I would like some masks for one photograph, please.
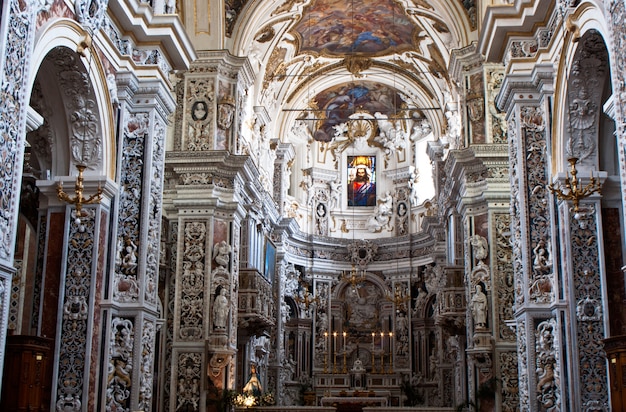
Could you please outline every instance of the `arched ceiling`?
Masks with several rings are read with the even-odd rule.
[[[227,34],[231,35],[235,54],[249,56],[259,73],[256,91],[261,103],[273,114],[274,132],[278,135],[284,135],[301,111],[323,109],[320,104],[332,90],[376,83],[390,89],[386,95],[394,98],[384,110],[391,115],[400,111],[400,106],[416,110],[437,110],[427,115],[436,131],[445,122],[441,107],[452,88],[447,73],[451,50],[468,45],[474,38],[476,32],[473,28],[474,2],[457,0],[358,0],[348,1],[328,0],[288,1],[281,4],[267,1],[227,1]],[[356,101],[351,103],[354,110],[363,110]]]
[[[416,208],[434,194],[430,163],[426,154],[426,141],[441,138],[450,127],[450,111],[457,111],[456,85],[447,72],[453,52],[475,41],[474,0],[310,0],[306,1],[288,0],[282,3],[263,1],[227,3],[227,31],[231,52],[240,56],[247,56],[257,77],[250,94],[253,106],[263,108],[269,117],[266,130],[268,134],[294,146],[296,159],[292,173],[291,194],[302,210],[313,211],[308,180],[323,192],[333,182],[343,187],[343,200],[331,205],[334,222],[361,220],[361,228],[368,228],[372,210],[359,209],[355,215],[345,197],[350,174],[348,158],[362,155],[371,156],[379,165],[377,173],[377,198],[386,193],[399,194],[409,186],[412,192],[419,192],[411,202]],[[350,232],[337,229],[332,236],[342,236]],[[303,219],[302,226],[307,227],[307,219]]]

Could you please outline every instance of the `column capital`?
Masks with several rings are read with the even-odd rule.
[[[552,64],[539,64],[534,66],[531,73],[525,72],[507,74],[503,82],[501,91],[494,101],[499,109],[508,113],[512,110],[513,105],[526,102],[538,104],[542,100],[545,95],[552,95],[554,90],[554,80],[555,72]]]

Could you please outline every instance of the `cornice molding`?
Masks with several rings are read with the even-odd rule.
[[[508,45],[512,37],[533,37],[537,28],[546,26],[555,7],[555,0],[517,0],[514,4],[493,6],[487,8],[483,21],[478,47],[481,54],[485,56],[485,60],[489,62],[503,62]]]
[[[196,53],[183,25],[178,16],[173,14],[161,14],[155,15],[149,3],[144,3],[137,0],[113,0],[108,3],[108,11],[113,21],[117,22],[118,26],[122,31],[124,36],[130,36],[140,45],[144,43],[152,45],[159,44],[174,70],[184,70],[188,69],[192,61],[196,59]]]
[[[554,90],[554,83],[555,71],[554,66],[550,63],[538,64],[533,67],[532,73],[511,73],[505,77],[501,90],[495,101],[497,107],[501,110],[508,113],[514,103],[520,101],[539,102],[544,94],[552,94]]]

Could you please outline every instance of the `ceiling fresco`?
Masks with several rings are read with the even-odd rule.
[[[313,106],[319,109],[317,113],[318,122],[313,135],[314,139],[321,142],[330,142],[336,134],[335,127],[350,120],[350,116],[356,113],[378,113],[392,117],[396,112],[396,108],[402,105],[403,101],[399,93],[387,85],[369,81],[359,81],[358,83],[350,82],[332,87],[316,95],[313,101]]]
[[[416,48],[414,36],[419,32],[419,28],[406,16],[405,11],[392,0],[354,0],[349,2],[342,0],[313,0],[311,4],[306,8],[301,20],[294,26],[294,33],[299,40],[300,53],[315,53],[332,57],[342,57],[347,54],[357,54],[367,56],[379,56]]]

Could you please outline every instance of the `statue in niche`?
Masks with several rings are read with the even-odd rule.
[[[474,255],[475,258],[480,261],[484,260],[487,256],[488,252],[488,247],[487,240],[483,237],[479,235],[474,235],[469,238],[471,244]]]
[[[487,297],[483,291],[482,287],[479,283],[475,288],[475,292],[471,300],[472,306],[471,310],[473,316],[476,329],[483,329],[486,327],[487,319],[487,303],[488,305]]]
[[[396,330],[397,340],[396,353],[399,355],[404,355],[408,354],[409,342],[409,337],[408,333],[409,327],[408,322],[408,318],[403,311],[400,311],[396,319]]]
[[[259,379],[258,374],[257,376],[256,366],[253,364],[251,367],[250,375],[247,382],[243,388],[243,392],[247,394],[251,394],[254,396],[262,396],[262,386]]]
[[[316,234],[324,236],[327,235],[327,219],[326,217],[327,213],[327,209],[324,203],[319,203],[316,209]]]
[[[220,241],[219,243],[215,244],[214,249],[214,255],[215,255],[214,259],[216,263],[220,266],[225,268],[228,266],[230,259],[230,254],[232,249],[230,245],[225,241]]]
[[[219,128],[225,130],[231,127],[233,121],[235,109],[235,104],[234,100],[232,96],[224,96],[220,101],[218,105],[218,118],[217,123]]]
[[[121,253],[123,256],[121,265],[125,273],[133,272],[137,266],[137,247],[132,240],[128,239],[126,241],[126,245]]]
[[[219,293],[216,297],[214,303],[213,313],[214,319],[214,325],[216,329],[220,329],[222,330],[226,329],[229,309],[229,302],[227,296],[226,298],[227,291],[225,287],[222,287]]]
[[[192,112],[191,116],[194,121],[205,121],[208,115],[208,110],[206,102],[199,100],[201,101],[196,101],[192,106]]]
[[[546,247],[544,240],[543,239],[538,242],[537,246],[533,249],[534,257],[533,264],[533,268],[540,270],[549,269],[552,265],[550,256],[549,251]]]
[[[418,293],[416,298],[415,299],[414,310],[413,315],[417,316],[422,313],[423,309],[423,307],[427,301],[428,293],[424,288],[423,286],[419,286]]]
[[[332,210],[333,209],[337,207],[340,206],[341,188],[341,181],[339,180],[329,181],[330,193],[330,199],[329,206]]]
[[[376,286],[372,284],[368,284],[365,286],[360,286],[362,285],[347,288],[345,293],[346,319],[354,326],[362,326],[378,320],[378,315],[376,306],[379,296]]]

